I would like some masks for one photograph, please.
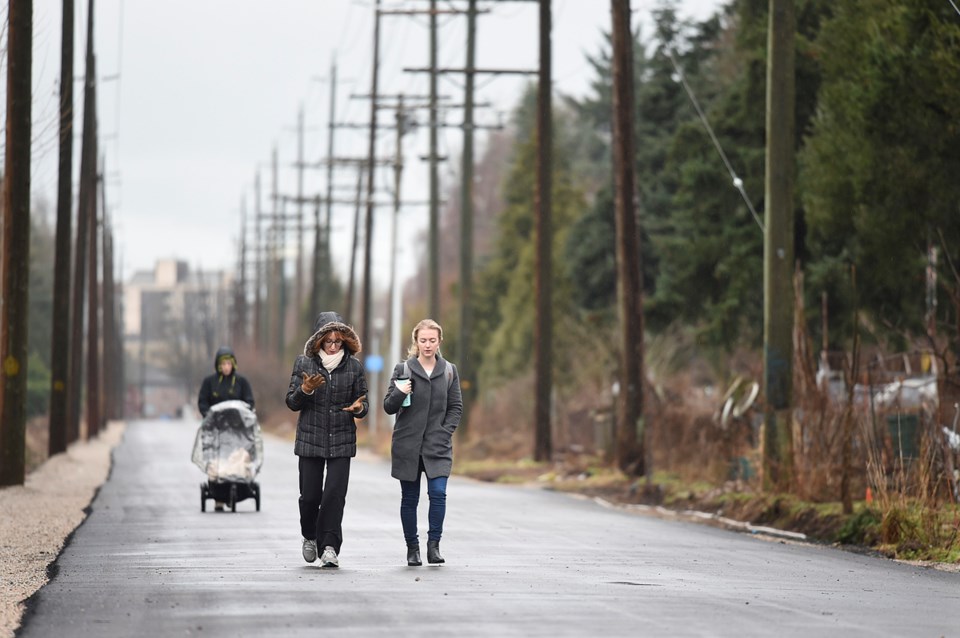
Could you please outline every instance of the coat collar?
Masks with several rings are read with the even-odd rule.
[[[412,373],[414,373],[423,378],[428,380],[444,374],[446,362],[438,353],[436,356],[436,364],[433,369],[432,373],[428,376],[422,365],[419,361],[417,357],[411,357],[408,361],[408,365]]]

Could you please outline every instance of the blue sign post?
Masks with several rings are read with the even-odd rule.
[[[364,361],[364,365],[366,372],[373,373],[377,373],[383,370],[383,356],[372,354],[366,357]]]

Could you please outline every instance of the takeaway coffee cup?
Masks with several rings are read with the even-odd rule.
[[[411,403],[412,391],[411,389],[411,393],[407,394],[402,402],[401,407],[409,407]],[[398,387],[408,380],[410,380],[409,377],[399,377],[395,380]]]

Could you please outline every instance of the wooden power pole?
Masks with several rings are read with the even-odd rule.
[[[458,429],[463,437],[469,426],[469,415],[474,395],[473,390],[474,373],[472,359],[473,291],[473,233],[474,211],[473,206],[474,184],[474,125],[476,30],[477,7],[476,0],[469,0],[467,12],[467,32],[465,62],[465,79],[463,114],[463,140],[460,215],[461,230],[460,245],[460,326],[458,362],[463,400],[463,415]]]
[[[79,439],[82,398],[84,317],[87,253],[89,245],[90,223],[89,207],[95,205],[96,192],[96,155],[95,140],[96,134],[94,32],[93,20],[94,12],[94,0],[88,0],[87,38],[85,64],[83,121],[77,214],[78,224],[75,247],[72,297],[70,354],[71,382],[68,388],[68,441]]]
[[[95,173],[94,184],[90,197],[90,203],[86,213],[89,217],[88,283],[87,328],[87,401],[86,405],[87,419],[87,435],[88,439],[98,434],[101,428],[101,419],[102,415],[100,331],[99,254],[99,239],[98,188],[101,178]],[[94,146],[93,155],[98,156],[96,132],[93,141]]]
[[[332,218],[334,167],[336,102],[337,86],[337,67],[335,59],[331,63],[327,150],[326,185],[325,218],[322,238],[320,232],[319,211],[317,211],[316,230],[313,260],[312,293],[310,301],[310,315],[314,320],[322,310],[319,304],[321,298],[327,306],[333,302],[332,295],[334,289],[332,272],[321,272],[321,266],[330,263],[331,245],[330,241]],[[325,259],[320,259],[321,251]]]
[[[73,85],[74,67],[74,0],[62,0],[62,15],[58,183],[57,218],[55,242],[54,288],[51,351],[62,355],[51,357],[51,388],[49,406],[49,426],[48,455],[52,456],[65,451],[69,442],[67,422],[68,406],[68,385],[72,384],[69,378],[70,328],[70,268],[72,224]]]
[[[254,265],[253,306],[253,338],[254,348],[258,353],[265,352],[267,345],[265,334],[264,306],[263,293],[265,274],[265,244],[262,229],[263,214],[262,205],[261,178],[259,169],[255,173],[254,196],[254,252],[255,256]]]
[[[794,300],[793,284],[794,254],[794,215],[793,211],[795,83],[794,56],[795,22],[794,0],[769,0],[767,83],[764,275],[764,389],[766,397],[763,452],[764,482],[770,487],[789,484],[792,452],[791,414]]]
[[[7,17],[7,68],[6,139],[2,221],[2,250],[0,254],[0,268],[3,305],[0,314],[0,360],[3,372],[0,393],[0,486],[23,485],[25,478],[26,403],[27,390],[29,254],[30,237],[31,133],[32,16],[33,10],[32,0],[9,0]]]
[[[429,106],[429,185],[428,272],[428,315],[440,322],[439,279],[439,188],[438,145],[438,33],[436,0],[430,0],[430,35],[429,39],[430,45],[429,59],[430,63],[429,88],[430,101]]]
[[[552,435],[550,402],[552,389],[552,193],[552,136],[551,9],[551,0],[539,0],[539,69],[537,127],[537,146],[535,208],[535,295],[536,313],[534,338],[535,342],[535,446],[534,453],[536,461],[550,461],[552,449]]]
[[[303,252],[304,230],[303,206],[304,200],[303,185],[304,163],[304,140],[305,130],[303,105],[298,109],[297,140],[297,180],[296,219],[297,223],[296,248],[296,266],[295,270],[296,278],[294,296],[293,333],[298,335],[311,329],[315,315],[310,316],[309,322],[304,322],[303,294],[304,286],[304,256]]]
[[[110,420],[121,418],[122,393],[118,393],[118,387],[123,387],[123,379],[120,375],[122,368],[122,338],[119,332],[119,324],[117,313],[115,278],[113,264],[113,234],[107,210],[105,178],[101,181],[102,225],[102,283],[103,367],[103,409],[102,418],[104,425]]]
[[[361,311],[361,343],[368,347],[371,334],[371,308],[372,284],[371,261],[375,182],[375,161],[377,130],[377,107],[379,80],[380,1],[376,0],[374,10],[375,14],[371,90],[370,119],[366,191],[365,244]]]
[[[617,401],[616,463],[621,470],[636,474],[646,471],[643,438],[642,433],[645,429],[643,403],[644,358],[641,260],[637,222],[637,195],[635,166],[633,61],[630,0],[611,0],[613,56],[613,160],[615,199],[617,285],[620,335],[620,388]]]

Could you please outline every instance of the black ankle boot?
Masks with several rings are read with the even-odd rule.
[[[427,547],[427,555],[428,563],[435,564],[440,564],[446,562],[439,552],[439,541],[428,540]]]
[[[407,562],[408,566],[421,566],[422,564],[419,547],[419,545],[407,545]]]

